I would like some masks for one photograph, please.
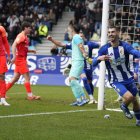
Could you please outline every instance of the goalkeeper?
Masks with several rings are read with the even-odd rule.
[[[92,52],[94,48],[99,48],[99,44],[98,44],[94,42],[88,41],[84,41],[84,46],[85,50],[88,55],[84,61],[84,68],[82,74],[80,76],[83,81],[85,89],[89,96],[89,100],[90,99],[88,103],[89,104],[97,103],[98,102],[94,99],[93,95],[94,91],[94,87],[92,83],[92,78],[93,80],[92,75],[93,69],[91,63],[92,63],[91,59],[92,61],[91,57],[92,59]],[[46,38],[57,46],[55,47],[59,46],[57,47],[63,47],[67,49],[72,49],[72,44],[65,44],[52,38],[53,37],[49,36]],[[68,68],[65,69],[65,74],[68,75],[71,67],[70,66],[69,64]],[[81,30],[79,34],[84,40],[84,35],[82,31]]]

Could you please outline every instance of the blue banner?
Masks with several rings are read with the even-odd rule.
[[[71,63],[71,57],[50,56],[42,55],[29,55],[27,58],[30,74],[30,83],[33,85],[53,85],[62,86],[66,85],[69,86],[69,79],[63,75],[62,74],[63,70],[66,68],[69,63]],[[96,67],[93,72],[93,82],[92,80],[93,85],[98,87],[99,69],[99,67]],[[13,71],[15,67],[14,63],[13,65],[9,65],[9,70],[6,74],[6,82],[9,82],[13,76],[14,72]],[[16,84],[22,84],[24,83],[24,79],[23,76],[21,76]],[[105,81],[105,86],[110,87],[108,80]],[[83,87],[83,83],[81,80],[80,82]]]
[[[71,61],[71,57],[66,57],[54,56],[38,55],[29,55],[28,57],[27,55],[27,60],[30,73],[34,73],[36,70],[40,70],[43,72],[41,73],[54,74],[61,74],[63,71]],[[15,67],[14,63],[13,65],[10,65],[8,66],[9,72],[13,72],[13,71]]]

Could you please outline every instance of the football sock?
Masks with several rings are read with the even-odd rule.
[[[70,85],[73,93],[76,99],[80,99],[81,95],[81,88],[82,88],[78,81],[79,80],[71,80]]]
[[[81,98],[82,100],[86,99],[86,95],[83,93],[85,92],[81,93]]]
[[[31,87],[30,82],[25,82],[27,83],[24,83],[25,88],[28,95],[29,96],[31,97],[32,95]]]
[[[6,84],[6,91],[8,91],[13,85],[14,84],[10,82]]]
[[[120,105],[127,109],[128,108],[125,103],[123,103]]]
[[[1,98],[5,98],[6,92],[6,84],[5,80],[0,80],[0,96]]]
[[[92,96],[94,93],[94,87],[91,81],[89,84],[90,85]]]
[[[94,100],[94,99],[93,95],[89,95],[90,100]]]
[[[82,78],[84,85],[85,88],[88,94],[88,95],[92,95],[93,94],[90,86],[86,77]]]
[[[135,116],[137,120],[140,120],[140,110],[138,111],[134,111]]]

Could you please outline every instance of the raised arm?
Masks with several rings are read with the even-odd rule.
[[[0,26],[1,33],[2,37],[2,41],[6,52],[7,54],[7,60],[9,64],[10,62],[10,47],[7,39],[6,32],[6,31],[3,26]]]
[[[57,46],[60,47],[66,47],[66,44],[63,43],[59,41],[54,39],[49,35],[47,38],[47,39]]]

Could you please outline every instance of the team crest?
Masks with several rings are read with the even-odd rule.
[[[124,51],[123,47],[119,49],[121,50],[118,52],[122,55],[124,55]]]

